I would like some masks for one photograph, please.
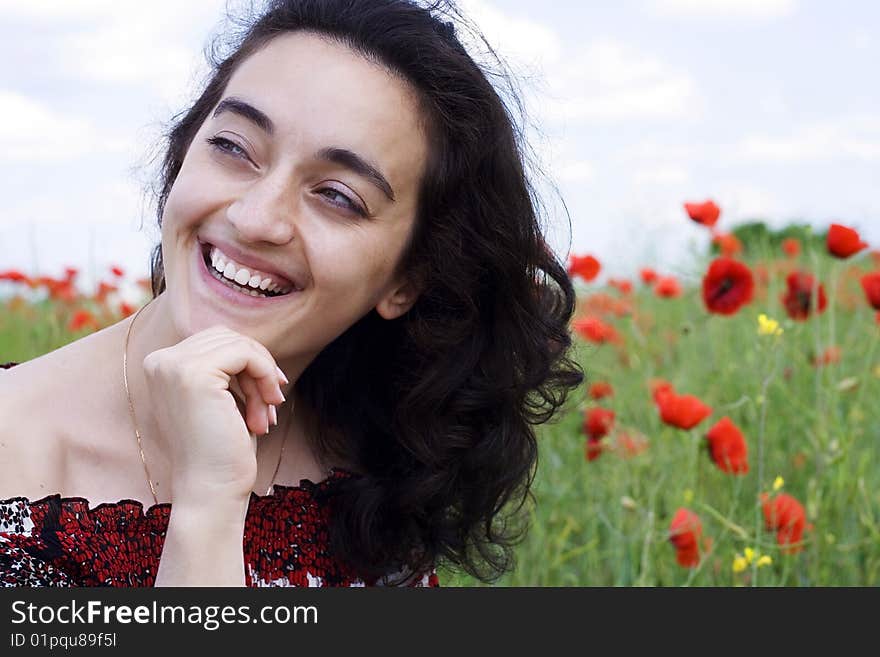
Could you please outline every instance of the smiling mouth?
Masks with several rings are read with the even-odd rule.
[[[293,291],[285,293],[273,292],[269,292],[247,286],[240,285],[224,276],[213,267],[210,257],[210,253],[213,246],[207,243],[202,243],[201,247],[203,259],[209,274],[228,287],[245,295],[261,298],[272,298],[289,295]]]

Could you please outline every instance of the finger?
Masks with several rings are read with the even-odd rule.
[[[236,376],[246,396],[246,423],[256,435],[264,435],[268,433],[270,424],[269,422],[270,418],[267,409],[267,405],[262,398],[257,385],[253,378],[245,372],[243,372]]]
[[[282,403],[286,400],[281,387],[281,382],[278,375],[279,368],[270,352],[261,344],[257,341],[244,336],[244,343],[246,347],[252,350],[257,360],[261,362],[261,368],[263,359],[268,363],[266,373],[262,376],[251,375],[255,382],[265,403],[268,404],[278,404]]]
[[[200,357],[210,361],[209,369],[219,378],[224,388],[230,388],[230,378],[244,372],[256,382],[259,394],[265,404],[279,404],[285,400],[278,381],[277,366],[267,350],[263,351],[257,349],[250,340],[237,339],[226,342],[218,342],[210,352]]]
[[[259,406],[265,406],[259,402],[260,394],[255,382],[245,372],[229,377],[229,389],[236,400],[236,404],[249,431],[257,435],[265,435],[263,416],[266,410],[260,410]]]
[[[251,374],[257,383],[266,404],[279,404],[286,400],[281,385],[288,385],[289,381],[275,361],[270,351],[257,340],[221,326],[201,332],[202,338],[197,345],[194,345],[194,353],[200,355],[209,354],[220,346],[231,343],[242,344],[270,362],[275,373],[262,377]]]

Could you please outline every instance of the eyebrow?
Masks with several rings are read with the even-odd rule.
[[[315,159],[334,163],[348,169],[354,173],[365,178],[382,191],[388,199],[394,202],[395,198],[393,190],[386,178],[377,167],[355,152],[345,148],[333,146],[320,149],[314,156]],[[213,114],[214,119],[221,114],[228,112],[238,115],[250,121],[270,136],[275,133],[275,126],[272,120],[263,112],[252,105],[236,97],[227,97],[219,102]]]

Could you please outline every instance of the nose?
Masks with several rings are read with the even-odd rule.
[[[289,182],[282,179],[281,175],[268,175],[258,179],[243,190],[227,208],[227,219],[234,225],[242,239],[253,242],[265,241],[281,244],[287,243],[292,238],[294,230],[293,221],[296,205]]]

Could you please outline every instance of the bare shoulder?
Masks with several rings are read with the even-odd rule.
[[[0,372],[0,499],[22,496],[32,500],[62,491],[64,487],[65,459],[67,452],[66,436],[69,428],[77,424],[82,405],[81,401],[88,385],[88,361],[97,341],[94,334]]]
[[[35,500],[52,493],[52,479],[58,472],[58,452],[55,435],[46,430],[45,420],[48,409],[60,402],[56,399],[49,401],[48,395],[52,394],[51,385],[44,379],[45,364],[35,359],[0,372],[0,499],[22,496]],[[45,394],[42,410],[39,405],[39,398]]]

